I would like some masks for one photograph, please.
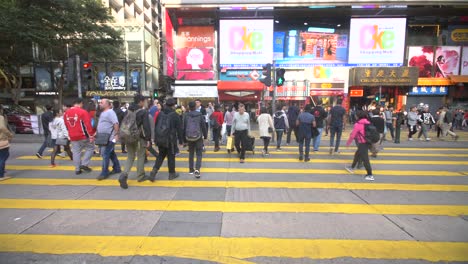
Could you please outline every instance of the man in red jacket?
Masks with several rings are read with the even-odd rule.
[[[94,151],[94,137],[95,131],[92,126],[90,116],[88,112],[82,108],[83,106],[83,101],[81,98],[77,98],[74,102],[74,106],[68,109],[64,114],[64,121],[69,133],[69,137],[72,144],[73,160],[75,168],[75,174],[78,175],[84,172],[92,172],[91,168],[89,168],[89,164]],[[84,149],[84,156],[82,161],[81,159],[81,154]]]

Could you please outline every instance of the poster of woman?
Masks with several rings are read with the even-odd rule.
[[[461,50],[459,46],[439,46],[436,48],[435,59],[435,77],[441,77],[445,78],[451,75],[459,75],[460,63],[460,52]]]

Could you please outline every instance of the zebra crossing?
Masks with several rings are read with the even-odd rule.
[[[248,154],[244,164],[240,164],[236,155],[208,150],[204,153],[201,179],[196,179],[188,173],[188,154],[183,148],[176,160],[176,170],[182,175],[176,180],[167,180],[167,168],[164,164],[155,182],[137,182],[134,169],[129,178],[129,190],[121,190],[115,176],[99,182],[95,178],[100,170],[102,158],[94,156],[91,163],[92,173],[75,175],[71,160],[57,158],[58,167],[50,168],[47,158],[40,160],[24,151],[13,152],[5,170],[14,177],[0,182],[0,263],[103,263],[317,263],[373,263],[377,260],[390,263],[468,262],[468,148],[461,143],[457,146],[422,148],[386,146],[377,159],[371,159],[376,182],[363,181],[364,170],[357,170],[353,176],[344,170],[344,166],[350,163],[355,149],[343,149],[340,154],[331,156],[325,151],[315,152],[308,163],[297,160],[297,146],[285,146],[281,152],[272,151],[270,157]],[[150,157],[144,168],[149,173],[155,159]],[[117,151],[122,165],[126,157]]]

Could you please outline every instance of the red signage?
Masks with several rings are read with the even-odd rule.
[[[360,90],[350,90],[350,94],[349,92],[350,97],[362,97],[363,95],[363,91],[362,89]]]

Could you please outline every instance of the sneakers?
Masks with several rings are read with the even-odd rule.
[[[37,153],[36,152],[36,156],[40,159],[42,159],[43,158],[41,154]]]
[[[52,164],[48,167],[53,168],[54,168],[58,165],[55,164]]]
[[[109,173],[109,175],[121,173],[123,171],[119,170],[116,170],[112,169]]]
[[[109,174],[107,175],[100,174],[100,175],[95,178],[100,181],[101,180],[103,180],[109,177]]]
[[[7,180],[7,179],[11,179],[13,177],[7,176],[2,176],[4,177],[0,177],[0,181]]]
[[[215,147],[214,150],[214,152],[217,152],[221,149],[219,147]]]
[[[128,189],[127,178],[128,178],[128,174],[126,173],[122,173],[119,178],[118,180],[121,188],[124,189]]]
[[[432,139],[430,138],[426,138],[426,141],[430,141]]]
[[[244,159],[240,159],[240,163],[245,163]]]
[[[82,165],[81,167],[80,165],[80,170],[86,173],[88,173],[92,172],[92,169],[87,166]]]
[[[151,172],[150,173],[149,177],[147,179],[152,182],[156,181],[155,180],[155,178],[158,172],[159,171],[153,168]]]
[[[413,141],[413,138],[408,138],[409,141]]]
[[[282,149],[280,148],[276,148],[276,151],[282,151]]]
[[[169,173],[169,175],[168,179],[171,180],[175,179],[175,178],[179,177],[179,173]]]
[[[329,150],[329,155],[332,155],[333,151],[333,147],[330,147]]]
[[[345,170],[352,174],[354,174],[354,169],[350,167],[345,167]]]
[[[65,158],[67,156],[66,152],[61,152],[61,153],[56,156],[58,156],[62,158]]]
[[[75,175],[79,175],[83,172],[80,170],[79,171],[75,171]]]
[[[140,174],[142,175],[138,175],[137,178],[137,182],[142,182],[148,179],[145,174]]]
[[[194,174],[194,170],[193,169],[189,169],[189,174],[192,175]]]
[[[373,176],[371,175],[366,175],[365,178],[365,180],[370,181],[374,181],[375,180]]]
[[[301,154],[299,157],[299,161],[302,161],[303,160],[303,156]]]
[[[304,160],[304,162],[309,162],[310,160],[310,158],[306,156]]]
[[[201,176],[200,175],[200,171],[199,170],[195,170],[194,172],[195,176],[195,178],[200,178]]]

